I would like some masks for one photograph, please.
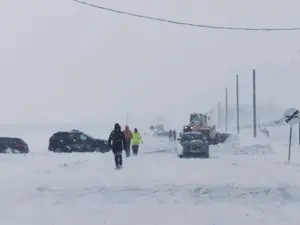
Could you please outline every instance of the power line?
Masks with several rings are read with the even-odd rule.
[[[92,4],[90,3],[78,0],[72,0],[72,1],[92,7],[107,11],[109,11],[117,14],[121,14],[129,16],[141,18],[151,20],[158,21],[166,23],[171,23],[171,24],[187,26],[201,28],[214,29],[221,30],[225,30],[246,31],[264,31],[268,32],[283,31],[300,31],[300,27],[288,28],[254,28],[240,27],[220,26],[210,25],[198,24],[183,22],[166,19],[149,16],[145,15],[137,14],[129,12],[122,11],[110,8]]]

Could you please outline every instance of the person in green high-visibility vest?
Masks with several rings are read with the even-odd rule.
[[[133,155],[136,155],[134,156],[138,155],[139,145],[144,143],[143,142],[141,135],[139,134],[141,133],[139,133],[137,128],[134,128],[134,132],[133,132],[131,141],[133,153]]]

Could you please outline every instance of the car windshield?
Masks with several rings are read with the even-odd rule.
[[[199,133],[194,133],[196,134],[187,134],[183,135],[182,139],[189,141],[198,140],[205,141],[207,140],[205,136],[204,135]]]
[[[3,143],[3,142],[7,142],[9,140],[6,138],[0,138],[0,142]]]

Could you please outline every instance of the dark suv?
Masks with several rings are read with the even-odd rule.
[[[49,141],[49,145],[48,149],[49,151],[58,152],[100,152],[104,153],[109,151],[108,143],[107,140],[99,139],[94,138],[80,131],[76,130],[74,130],[67,132],[68,131],[57,132],[52,135]]]
[[[21,138],[11,137],[0,137],[0,153],[9,153],[7,152],[15,153],[29,153],[29,149],[27,143],[22,140]]]

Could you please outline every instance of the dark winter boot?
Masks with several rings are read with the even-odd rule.
[[[130,149],[128,147],[125,152],[126,152],[126,157],[130,157]]]
[[[115,163],[115,164],[118,169],[119,165],[119,161],[118,154],[116,154],[114,155]]]
[[[134,145],[132,146],[133,154],[134,155],[136,156],[138,153],[139,146],[138,145]]]
[[[119,167],[122,167],[122,163],[123,163],[122,159],[122,155],[120,153],[119,158]]]

